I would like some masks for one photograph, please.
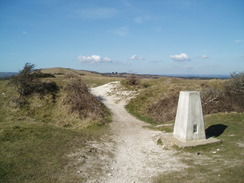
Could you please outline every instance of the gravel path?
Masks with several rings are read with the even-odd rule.
[[[111,129],[113,134],[112,138],[115,143],[113,148],[114,158],[109,165],[109,170],[106,174],[101,176],[96,182],[115,183],[144,183],[153,182],[153,178],[159,174],[169,171],[179,171],[186,166],[179,161],[180,158],[175,155],[175,151],[163,149],[163,146],[157,145],[157,140],[160,138],[161,132],[148,129],[143,127],[147,125],[147,124],[137,119],[129,114],[124,107],[126,103],[125,96],[129,96],[129,92],[119,92],[123,95],[122,99],[117,90],[115,89],[121,84],[118,82],[113,82],[91,89],[92,93],[102,99],[104,103],[111,111],[113,115],[113,121],[111,124]]]

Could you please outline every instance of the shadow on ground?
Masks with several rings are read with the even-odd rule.
[[[218,137],[219,136],[225,131],[228,126],[221,124],[215,124],[217,125],[212,125],[205,130],[206,136],[206,138],[214,137]]]
[[[101,101],[101,102],[105,100],[104,97],[100,96],[95,97],[100,101]]]

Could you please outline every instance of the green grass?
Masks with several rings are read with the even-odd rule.
[[[111,121],[111,115],[109,110],[104,105],[105,117],[101,122],[95,119],[84,119],[74,114],[69,113],[68,106],[63,104],[62,100],[64,96],[62,89],[66,81],[65,75],[57,75],[57,78],[49,78],[44,80],[52,80],[58,83],[61,89],[57,95],[56,100],[53,100],[51,95],[46,95],[42,97],[37,94],[33,94],[27,98],[28,105],[23,107],[19,107],[16,102],[18,95],[14,88],[8,84],[8,80],[1,80],[0,83],[0,183],[13,183],[15,182],[32,183],[72,182],[86,182],[81,177],[76,177],[75,167],[70,168],[71,159],[66,156],[80,149],[83,149],[89,145],[89,141],[100,141],[101,136],[109,133],[107,123]],[[115,78],[102,78],[95,81],[98,75],[85,72],[82,76],[89,84],[94,86],[108,82]],[[75,72],[72,70],[60,69],[56,69],[57,72]],[[78,126],[83,123],[89,123],[87,128],[80,127]]]
[[[212,182],[219,182],[223,183],[236,182],[243,182],[244,178],[244,156],[243,152],[244,144],[244,138],[243,134],[244,128],[244,114],[232,113],[228,114],[219,114],[209,115],[205,116],[205,128],[215,125],[221,124],[222,125],[226,125],[227,127],[223,133],[219,136],[217,138],[223,141],[220,143],[201,146],[186,148],[184,149],[174,148],[178,151],[177,154],[182,157],[182,161],[190,167],[185,169],[179,172],[173,172],[159,176],[160,177],[155,178],[155,182],[159,183],[170,182],[199,182],[203,183]],[[200,162],[197,160],[203,158]],[[186,159],[185,153],[188,154]],[[206,159],[203,157],[208,157]]]
[[[94,73],[87,71],[76,70],[72,69],[62,68],[52,68],[48,69],[43,69],[42,72],[46,73],[50,73],[55,75],[56,77],[51,79],[61,85],[63,85],[63,81],[65,80],[66,75],[71,74],[76,74],[80,75],[86,84],[90,87],[96,87],[110,82],[115,81],[122,80],[122,78],[116,77],[107,77],[102,75],[98,73]]]
[[[43,123],[27,122],[0,122],[0,129],[0,182],[4,183],[11,182],[24,182],[28,183],[33,182],[58,182],[59,177],[63,177],[62,182],[76,182],[75,177],[69,177],[69,172],[65,172],[65,167],[69,162],[67,155],[77,149],[84,147],[86,141],[95,139],[98,140],[101,135],[107,131],[107,127],[92,127],[86,130],[78,131],[54,127]]]
[[[157,116],[157,114],[153,113],[148,109],[155,109],[155,106],[152,106],[161,100],[173,95],[178,95],[180,91],[189,90],[201,91],[202,86],[208,86],[221,87],[224,81],[225,80],[215,80],[217,79],[209,80],[188,79],[170,78],[165,78],[163,77],[158,79],[141,79],[139,86],[134,87],[140,90],[139,95],[133,99],[127,104],[126,109],[133,115],[142,120],[151,124],[162,123],[166,122],[162,120],[161,115]],[[125,82],[122,82],[126,87]],[[158,120],[161,119],[161,121]]]

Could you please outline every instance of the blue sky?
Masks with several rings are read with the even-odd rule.
[[[244,71],[244,0],[20,0],[0,0],[0,72],[18,71],[28,62],[35,64],[37,68],[61,67],[102,72],[125,72],[159,74],[228,74],[235,71]]]

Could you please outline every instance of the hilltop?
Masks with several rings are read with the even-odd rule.
[[[123,73],[113,73],[112,77],[107,74],[63,68],[50,68],[40,70],[48,75],[43,75],[34,86],[41,86],[45,88],[31,91],[25,99],[24,103],[19,103],[18,94],[14,86],[9,84],[9,80],[0,80],[0,182],[84,182],[105,180],[113,182],[127,180],[137,180],[141,182],[174,182],[178,179],[182,182],[192,182],[201,178],[201,182],[206,182],[210,179],[214,182],[238,182],[242,181],[243,157],[242,150],[244,142],[243,135],[243,114],[242,103],[243,91],[240,87],[243,82],[241,73],[228,80],[216,79],[189,79],[159,76],[150,78],[144,75],[139,75]],[[222,140],[220,144],[203,146],[186,149],[179,149],[173,146],[169,146],[160,139],[160,133],[172,132],[178,94],[179,90],[196,90],[202,92],[205,115],[205,127],[214,135]],[[53,86],[55,82],[59,90],[49,90],[48,86]],[[129,115],[128,111],[139,119]],[[221,130],[218,126],[226,128]],[[192,172],[191,177],[187,172]],[[92,91],[95,97],[88,91]],[[125,104],[127,110],[123,109]]]

